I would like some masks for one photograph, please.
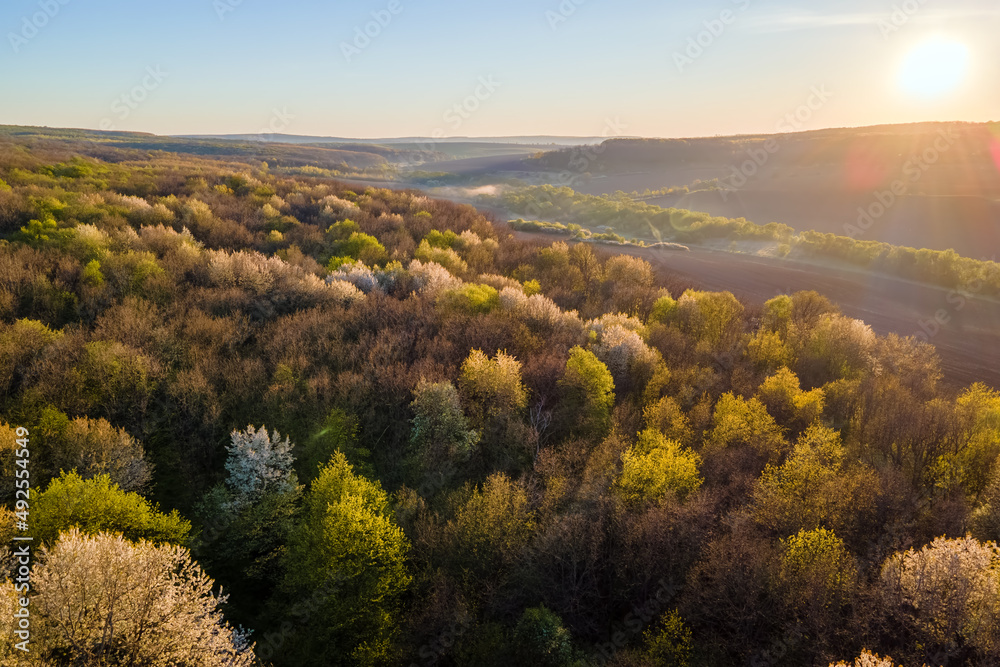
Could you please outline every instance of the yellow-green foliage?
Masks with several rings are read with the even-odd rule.
[[[937,485],[944,488],[955,486],[963,489],[970,498],[978,497],[986,488],[994,472],[1000,470],[996,463],[1000,454],[1000,393],[981,383],[976,383],[967,389],[956,401],[956,410],[961,432],[959,439],[963,446],[958,450],[942,455],[933,466],[932,475]]]
[[[456,565],[470,574],[480,573],[484,576],[495,576],[497,568],[511,563],[517,558],[530,539],[536,525],[524,488],[503,474],[498,473],[490,476],[480,489],[473,489],[468,499],[457,511],[454,518],[445,528],[446,542],[453,553],[449,557],[457,560]],[[468,583],[472,585],[480,585],[474,576]]]
[[[460,244],[460,236],[450,229],[443,232],[437,230],[433,230],[427,234],[424,240],[433,248],[443,249],[452,248]]]
[[[715,348],[729,339],[738,332],[741,317],[744,309],[741,303],[729,292],[720,292],[716,293],[691,290],[687,290],[678,301],[676,308],[676,317],[682,329],[697,340],[706,342]],[[664,306],[669,309],[669,303]]]
[[[594,353],[577,346],[570,350],[563,377],[559,381],[560,388],[565,392],[565,401],[570,420],[584,430],[602,436],[610,427],[611,415],[615,400],[613,377],[605,364],[600,361]]]
[[[341,241],[347,238],[353,233],[360,232],[360,228],[356,222],[350,219],[346,219],[333,223],[327,230],[328,236],[337,241]]]
[[[31,319],[21,319],[9,324],[0,323],[0,395],[6,395],[20,374],[24,373],[33,360],[47,348],[63,338],[63,332],[51,329],[40,321]]]
[[[747,345],[747,356],[760,370],[776,370],[782,367],[791,365],[794,361],[794,353],[791,346],[785,341],[779,333],[762,328],[750,336]]]
[[[850,529],[854,522],[871,513],[874,507],[874,494],[878,489],[875,475],[865,467],[848,468],[844,465],[845,453],[838,432],[817,424],[808,428],[799,439],[787,460],[780,466],[768,465],[761,477],[754,493],[753,515],[760,524],[779,532],[790,533],[798,530],[825,527],[839,531]]]
[[[794,593],[803,593],[807,591],[813,596],[820,595],[828,605],[837,601],[845,601],[855,580],[856,568],[853,556],[848,552],[843,541],[832,531],[822,528],[811,530],[802,530],[786,539],[781,540],[782,554],[780,573],[783,583]]]
[[[764,306],[764,311],[762,321],[762,328],[768,331],[776,333],[783,337],[787,336],[792,321],[793,305],[793,298],[788,295],[779,295],[767,301]]]
[[[667,294],[658,298],[651,309],[648,321],[652,323],[656,322],[665,324],[670,322],[676,316],[678,309],[678,305],[677,301]]]
[[[15,238],[25,243],[39,247],[49,245],[60,247],[66,246],[74,236],[74,230],[67,228],[61,228],[56,220],[49,215],[40,219],[31,219],[26,227],[22,227],[19,234]]]
[[[676,609],[664,614],[651,626],[643,633],[643,637],[646,656],[653,664],[664,667],[688,667],[694,649],[693,634]]]
[[[614,489],[619,498],[627,504],[633,505],[660,500],[669,494],[682,500],[700,487],[703,481],[699,471],[701,460],[699,455],[675,441],[666,439],[659,431],[648,429],[640,434],[637,444],[627,449],[622,455],[622,472],[614,484]]]
[[[528,399],[527,391],[521,381],[521,364],[513,357],[500,350],[493,360],[480,350],[473,350],[462,365],[459,381],[459,388],[471,412],[482,418],[486,416],[498,417],[515,415],[526,407]]]
[[[676,400],[672,397],[667,396],[654,403],[649,404],[644,408],[643,415],[647,428],[655,429],[663,433],[666,438],[677,441],[687,446],[692,442],[694,435],[689,420]]]
[[[441,265],[454,275],[459,275],[467,273],[468,267],[466,263],[453,248],[442,248],[432,247],[428,241],[425,239],[421,241],[414,254],[414,258],[424,262],[434,262]]]
[[[369,266],[385,263],[389,258],[385,248],[374,236],[358,231],[352,231],[347,238],[334,243],[334,255],[328,263],[327,268],[332,271],[353,260],[358,260]]]
[[[123,491],[104,474],[85,481],[75,472],[69,472],[52,481],[44,492],[32,491],[31,520],[33,534],[40,543],[51,543],[63,532],[75,526],[88,535],[103,532],[121,533],[130,541],[147,540],[157,543],[186,544],[192,525],[175,511],[165,515],[137,493]]]
[[[488,285],[476,284],[467,284],[459,288],[444,291],[438,298],[439,305],[447,312],[460,312],[468,314],[478,314],[491,312],[500,306],[499,292],[494,288]]]
[[[308,655],[319,658],[325,655],[327,665],[350,654],[354,664],[385,664],[397,629],[399,597],[406,591],[412,580],[405,566],[410,544],[392,516],[387,495],[380,484],[355,474],[343,453],[337,452],[312,485],[306,496],[302,520],[288,543],[286,584],[294,591],[306,594],[325,586],[335,585],[336,595],[326,601],[312,616],[296,644]]]
[[[751,446],[761,455],[771,458],[776,458],[788,448],[781,429],[758,398],[752,398],[748,400],[735,396],[732,392],[722,395],[716,405],[711,430],[707,436],[707,444],[720,447],[727,447],[743,444]]]
[[[86,284],[93,287],[98,287],[103,284],[104,280],[99,261],[95,259],[87,263],[82,272],[81,277],[82,281]]]
[[[776,374],[766,379],[759,388],[757,396],[779,424],[800,430],[808,426],[821,417],[824,407],[824,391],[819,387],[808,392],[802,391],[798,377],[789,368],[781,368]]]

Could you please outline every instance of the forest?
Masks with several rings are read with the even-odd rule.
[[[522,241],[490,214],[409,191],[355,187],[307,170],[292,175],[262,164],[124,145],[85,154],[75,139],[9,135],[0,137],[0,476],[0,665],[287,666],[435,665],[652,666],[997,665],[1000,658],[1000,391],[981,383],[958,389],[945,380],[934,347],[911,338],[878,335],[816,292],[797,292],[754,304],[673,281],[644,261],[586,243]],[[787,228],[708,220],[666,239],[682,241],[717,228],[747,238],[789,239]],[[21,598],[30,599],[30,653],[17,649]],[[19,550],[18,536],[32,536],[29,578]],[[661,229],[697,215],[665,210]]]
[[[580,227],[608,227],[612,231],[631,235],[634,240],[649,239],[662,242],[704,243],[724,241],[732,243],[748,242],[774,246],[777,256],[831,260],[872,271],[950,288],[973,285],[986,296],[1000,296],[1000,265],[995,258],[973,258],[961,256],[953,250],[921,249],[809,230],[798,233],[789,226],[773,222],[761,225],[742,218],[732,219],[684,209],[665,208],[642,201],[641,197],[620,192],[613,195],[587,195],[564,186],[542,185],[509,189],[498,195],[480,197],[486,203],[496,202],[514,212],[555,223],[520,226],[524,230],[569,233],[578,231]]]

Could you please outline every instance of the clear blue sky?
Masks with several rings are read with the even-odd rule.
[[[341,50],[390,0],[347,2],[308,0],[3,0],[0,9],[0,123],[96,128],[104,126],[164,134],[257,132],[270,126],[288,133],[365,137],[443,134],[472,136],[530,134],[600,135],[616,117],[625,135],[689,136],[772,131],[780,119],[809,101],[811,86],[824,87],[834,96],[803,117],[803,129],[924,120],[1000,120],[1000,5],[997,1],[908,0],[918,11],[892,25],[892,6],[905,0],[798,2],[771,0],[718,0],[697,3],[668,0],[562,0],[569,16],[560,15],[560,0],[397,0],[401,9],[371,42],[348,60]],[[958,87],[935,99],[916,96],[900,87],[898,72],[907,53],[930,38],[943,35],[968,47],[969,66]],[[725,10],[733,12],[719,36],[702,35],[705,51],[679,71],[674,56]],[[481,77],[500,84],[462,118],[448,110],[475,93]],[[45,24],[34,33],[25,23]],[[146,72],[165,72],[160,82]]]

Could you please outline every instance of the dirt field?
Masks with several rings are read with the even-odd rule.
[[[777,295],[802,290],[814,290],[826,296],[839,306],[845,315],[865,321],[878,333],[925,337],[938,348],[947,383],[961,387],[979,380],[1000,388],[1000,303],[975,297],[971,288],[963,293],[888,277],[824,266],[699,249],[684,252],[618,247],[609,250],[641,257],[649,262],[666,277],[689,281],[705,289],[731,292],[749,303],[760,303]],[[516,232],[518,238],[548,243],[565,237]]]

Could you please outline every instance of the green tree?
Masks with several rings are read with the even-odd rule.
[[[432,248],[453,248],[460,242],[460,236],[451,230],[440,231],[435,229],[430,231],[424,238]]]
[[[682,410],[676,399],[670,396],[666,396],[646,406],[643,411],[644,420],[647,428],[658,430],[669,440],[674,440],[684,445],[689,445],[693,442],[694,434],[689,420]]]
[[[713,293],[693,290],[688,290],[678,299],[676,317],[684,331],[699,341],[705,341],[713,348],[719,348],[734,339],[742,325],[743,306],[730,292]]]
[[[559,386],[563,392],[563,400],[561,410],[561,421],[568,430],[575,431],[596,438],[604,438],[611,426],[611,416],[615,400],[613,377],[607,367],[591,352],[578,346],[571,349]]]
[[[233,430],[225,465],[227,473],[226,481],[210,490],[198,507],[202,528],[196,543],[200,559],[235,593],[231,608],[241,621],[252,621],[259,612],[259,601],[267,598],[280,578],[281,559],[301,491],[296,475],[292,469],[291,442],[274,431],[269,434],[264,426],[259,429],[249,426],[245,431]]]
[[[86,284],[92,287],[100,287],[104,281],[104,277],[101,271],[100,261],[94,259],[86,264],[81,274],[81,280]]]
[[[801,530],[832,529],[843,535],[855,535],[866,522],[872,519],[875,511],[875,493],[878,487],[877,479],[872,471],[866,468],[845,466],[845,453],[839,433],[823,426],[813,425],[800,436],[790,456],[780,466],[771,464],[765,469],[754,491],[752,509],[753,515],[760,524],[781,534],[790,534]]]
[[[572,665],[573,657],[572,639],[569,632],[563,625],[560,617],[543,606],[526,609],[515,626],[513,636],[515,651],[520,664],[544,667],[560,667]]]
[[[88,535],[103,532],[119,532],[131,541],[148,540],[157,543],[186,544],[192,525],[175,511],[165,515],[137,493],[122,491],[106,474],[85,480],[73,471],[53,480],[43,492],[32,492],[32,527],[34,535],[39,542],[52,544],[61,532],[76,527]]]
[[[960,484],[971,498],[978,498],[986,488],[995,472],[1000,470],[996,463],[1000,454],[1000,392],[992,389],[981,383],[976,383],[967,389],[956,401],[956,411],[960,430],[959,437],[960,447],[956,453],[949,458]]]
[[[676,609],[660,616],[654,624],[643,633],[645,656],[655,665],[662,667],[688,667],[693,653],[693,634]]]
[[[824,392],[820,387],[807,392],[801,389],[798,377],[789,368],[781,368],[778,372],[766,379],[758,389],[757,396],[779,425],[790,428],[795,432],[800,432],[822,416],[824,405]]]
[[[748,338],[746,356],[759,369],[765,371],[776,371],[784,366],[792,365],[795,360],[791,345],[783,339],[781,334],[762,328]]]
[[[481,436],[476,430],[470,428],[462,408],[457,390],[450,382],[431,383],[421,380],[414,392],[414,399],[410,406],[414,412],[411,434],[411,444],[419,461],[419,466],[424,473],[440,469],[448,464],[461,463],[471,455]]]
[[[481,488],[474,489],[445,527],[442,558],[451,565],[470,591],[481,590],[482,582],[503,577],[507,568],[519,558],[535,529],[535,519],[523,487],[501,473],[490,476]]]
[[[796,622],[805,626],[806,633],[818,643],[830,643],[834,632],[844,626],[844,616],[846,609],[856,598],[857,567],[854,558],[847,549],[843,541],[832,532],[823,528],[803,530],[781,541],[781,556],[775,583],[777,591]]]
[[[300,478],[306,481],[314,479],[320,470],[335,454],[339,449],[344,454],[358,473],[368,477],[374,477],[374,470],[370,461],[371,452],[359,444],[359,425],[357,417],[340,408],[333,408],[327,415],[319,426],[308,438],[296,463]]]
[[[327,264],[328,270],[333,271],[342,265],[355,260],[360,261],[369,266],[384,264],[389,259],[385,248],[375,237],[360,231],[352,231],[346,239],[336,241],[333,246],[333,256]]]
[[[318,603],[319,608],[295,634],[287,659],[299,665],[384,665],[391,659],[393,639],[399,628],[400,599],[412,581],[405,564],[410,545],[393,518],[387,495],[380,485],[355,474],[345,456],[338,452],[315,480],[306,495],[302,519],[289,540],[286,563],[286,587],[292,595],[309,595],[318,589],[328,591]]]
[[[473,350],[462,365],[459,381],[459,388],[466,405],[470,406],[475,421],[481,424],[488,418],[511,416],[519,415],[527,406],[528,396],[527,390],[522,383],[520,362],[504,352],[498,352],[495,358],[491,359],[480,350]]]
[[[438,298],[438,304],[445,315],[456,312],[471,315],[488,313],[498,308],[500,304],[499,292],[492,286],[477,284],[468,284],[458,288],[444,291]]]
[[[112,483],[126,491],[143,491],[152,479],[152,466],[145,461],[145,454],[141,444],[123,429],[113,427],[107,420],[80,417],[70,420],[61,412],[50,408],[43,412],[42,422],[46,424],[44,446],[45,467],[50,475],[54,476],[63,471],[77,471],[83,479],[89,479],[101,474],[108,474]]]
[[[450,248],[442,248],[432,247],[425,238],[418,246],[414,253],[415,258],[423,262],[433,262],[442,266],[454,275],[458,275],[465,274],[468,270],[468,265],[454,249]]]
[[[713,414],[712,427],[706,438],[706,444],[713,447],[730,447],[740,445],[748,445],[764,458],[775,460],[785,453],[787,446],[781,429],[758,398],[745,399],[727,392],[718,400]]]
[[[655,323],[667,324],[673,321],[677,314],[678,308],[677,301],[668,294],[659,297],[654,303],[649,315],[648,322]]]
[[[624,502],[631,505],[657,501],[670,494],[682,500],[700,487],[703,481],[698,470],[701,460],[699,455],[675,441],[667,440],[659,431],[648,429],[640,434],[637,444],[627,449],[622,455],[622,470],[613,487],[619,498]]]

